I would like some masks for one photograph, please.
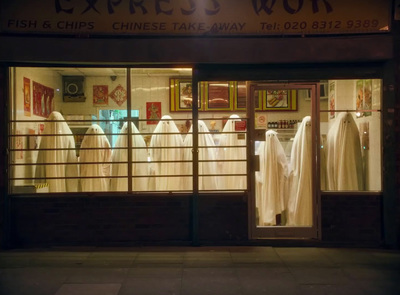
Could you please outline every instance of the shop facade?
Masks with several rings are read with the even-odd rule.
[[[372,1],[360,17],[347,16],[348,3],[277,1],[275,5],[258,2],[211,1],[204,7],[194,1],[150,1],[146,4],[129,1],[79,4],[67,1],[50,1],[35,5],[22,0],[9,4],[4,0],[0,56],[2,64],[1,89],[3,116],[2,150],[4,154],[1,203],[3,215],[1,226],[2,247],[101,245],[166,245],[243,244],[398,246],[399,235],[398,164],[398,87],[398,49],[396,10],[391,2]],[[239,18],[237,11],[246,12],[254,17]],[[28,12],[37,17],[26,18]]]

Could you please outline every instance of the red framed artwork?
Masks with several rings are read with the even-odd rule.
[[[110,94],[109,97],[119,106],[121,106],[127,99],[127,92],[122,85],[119,84]]]
[[[93,85],[93,105],[108,105],[108,85]]]
[[[43,85],[34,81],[32,82],[33,88],[33,114],[39,116],[47,118],[50,113],[54,110],[54,89]]]
[[[29,79],[25,77],[23,79],[23,83],[24,105],[24,115],[27,116],[31,116],[31,94],[30,79]]]
[[[147,124],[150,125],[157,124],[161,118],[161,102],[146,102],[146,114]]]

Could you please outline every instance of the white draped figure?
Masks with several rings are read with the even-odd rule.
[[[288,221],[287,225],[292,226],[311,226],[313,222],[312,217],[312,142],[311,117],[307,115],[302,121],[296,134],[293,142],[289,170],[289,183],[288,206]]]
[[[199,149],[198,158],[199,162],[198,166],[199,180],[199,190],[214,190],[218,188],[217,178],[214,175],[217,174],[216,150],[214,141],[212,136],[209,131],[209,130],[204,121],[198,119],[198,143]],[[185,145],[183,160],[191,161],[193,159],[192,155],[193,139],[193,125],[189,131],[184,141],[184,147]],[[192,189],[192,163],[184,163],[184,167],[183,171],[185,175],[190,175],[190,177],[186,177],[184,183],[184,189]],[[208,175],[215,174],[212,176],[200,176],[206,174]],[[206,162],[200,162],[202,161],[208,161]]]
[[[277,132],[270,130],[266,131],[266,140],[260,143],[258,150],[260,165],[260,169],[256,174],[257,188],[256,205],[258,209],[259,217],[259,225],[276,225],[276,216],[282,213],[285,209],[285,196],[287,192],[287,161],[285,152],[277,136]]]
[[[108,191],[109,187],[109,181],[111,156],[112,152],[110,144],[104,132],[100,126],[96,124],[92,124],[88,129],[81,144],[80,155],[79,159],[80,163],[81,187],[83,191]],[[102,177],[100,178],[84,178],[87,177],[93,177]]]
[[[320,143],[321,146],[320,151],[320,180],[321,190],[327,190],[327,185],[328,187],[327,180],[327,174],[326,170],[327,170],[326,166],[327,162],[326,157],[327,157],[326,140],[326,136],[321,136]]]
[[[43,136],[42,137],[40,143],[35,174],[36,179],[35,183],[48,183],[50,192],[74,192],[78,191],[78,179],[79,175],[78,168],[78,160],[76,156],[74,137],[68,125],[62,115],[58,112],[53,111],[49,116],[44,124]],[[76,178],[67,179],[64,177],[74,177]],[[39,165],[44,162],[47,165]],[[49,179],[51,178],[60,178],[58,179]]]
[[[147,177],[142,177],[149,174],[147,159],[147,155],[146,144],[141,134],[133,122],[130,122],[130,145],[132,166],[132,191],[147,191],[148,187],[148,181]],[[110,183],[110,191],[128,191],[128,139],[128,122],[125,122],[121,129],[115,144],[112,154],[111,176],[115,177],[117,178],[111,178]],[[143,162],[141,163],[134,163],[136,162]]]
[[[180,161],[183,159],[183,140],[179,130],[170,116],[166,115],[161,118],[161,119],[153,132],[149,146],[150,150],[150,156],[152,164],[152,172],[155,176],[154,183],[152,189],[159,191],[165,191],[180,190],[182,189],[180,177],[162,177],[160,176],[177,175],[181,175],[182,171],[181,170],[182,166]]]
[[[220,174],[233,174],[229,175],[218,177],[218,181],[221,189],[246,189],[247,185],[246,170],[246,139],[241,137],[245,134],[235,132],[235,122],[241,121],[240,116],[233,114],[230,117],[223,129],[220,139],[219,145],[221,146],[218,150],[218,160],[225,160],[225,162],[219,162],[220,170]],[[244,174],[243,176],[233,176],[236,174]],[[241,160],[243,161],[236,161]]]
[[[358,128],[353,117],[350,113],[343,112],[338,114],[338,115],[328,132],[327,137],[327,174],[328,190],[364,190],[363,163],[362,161],[361,146]]]

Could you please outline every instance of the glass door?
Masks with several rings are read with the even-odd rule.
[[[248,111],[249,122],[248,126],[249,168],[248,180],[249,184],[249,216],[250,224],[249,228],[251,238],[317,238],[317,195],[316,184],[317,151],[318,141],[316,136],[315,110],[318,100],[313,98],[320,96],[318,84],[272,83],[259,83],[247,82]]]

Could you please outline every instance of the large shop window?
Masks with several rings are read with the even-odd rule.
[[[320,111],[320,138],[321,146],[320,155],[321,171],[320,175],[321,185],[321,190],[330,191],[380,191],[382,187],[381,170],[381,157],[382,153],[381,142],[382,138],[381,121],[382,79],[354,79],[352,80],[329,80],[327,86],[327,97],[321,102]]]
[[[9,129],[10,140],[9,155],[9,192],[15,194],[31,193],[78,192],[109,192],[177,191],[190,190],[192,171],[185,166],[190,166],[192,148],[190,142],[184,142],[186,134],[190,128],[192,120],[191,111],[178,115],[171,113],[170,102],[173,79],[185,78],[191,80],[192,70],[188,68],[129,69],[121,68],[43,68],[20,67],[11,69]],[[188,104],[191,96],[191,86],[186,91]]]
[[[249,130],[248,91],[246,81],[200,81],[193,92],[192,68],[70,68],[18,67],[10,69],[9,148],[9,193],[16,194],[67,192],[168,192],[191,191],[195,185],[201,191],[244,191],[248,189],[249,170],[247,138]],[[273,211],[272,222],[259,220],[259,226],[274,225],[288,225],[288,215],[299,216],[311,215],[313,194],[319,189],[326,191],[381,191],[381,113],[382,81],[378,79],[321,80],[319,98],[312,97],[310,90],[293,88],[287,94],[277,93],[285,89],[276,89],[254,92],[254,119],[257,127],[266,135],[274,135],[274,143],[266,142],[267,136],[255,140],[260,172],[254,173],[257,187],[256,205],[259,219],[262,210]],[[273,171],[266,155],[270,146],[277,146],[282,155],[282,171]],[[283,186],[282,196],[263,193],[268,191],[267,181],[279,180]],[[319,145],[316,155],[311,155],[312,146],[316,144],[310,131],[312,124],[319,124]],[[295,221],[292,225],[309,226],[312,222],[302,223]],[[314,165],[315,156],[319,156],[319,168]],[[312,113],[313,106],[317,106],[317,119]],[[282,95],[289,103],[280,105]],[[199,108],[193,113],[193,105]]]

